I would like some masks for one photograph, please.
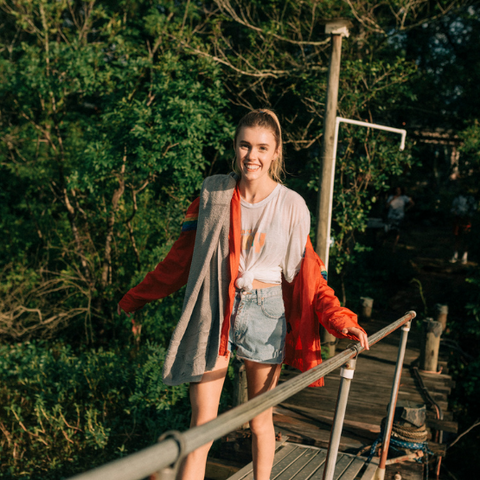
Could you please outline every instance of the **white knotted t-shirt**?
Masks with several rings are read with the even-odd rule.
[[[310,213],[302,197],[295,192],[282,185],[278,184],[269,196],[260,202],[251,204],[241,199],[241,251],[238,277],[236,281],[237,288],[251,290],[253,280],[273,284],[281,284],[282,273],[287,281],[291,282],[300,269],[306,243],[310,230]]]

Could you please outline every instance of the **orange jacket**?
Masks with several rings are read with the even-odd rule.
[[[358,340],[355,336],[341,334],[342,330],[347,327],[359,327],[356,314],[341,306],[333,291],[328,285],[323,275],[325,268],[323,263],[313,249],[310,239],[308,238],[303,262],[300,271],[292,283],[284,281],[282,286],[287,322],[287,330],[285,350],[286,354],[284,362],[303,372],[321,363],[321,352],[319,328],[319,322],[331,333],[337,337]],[[181,234],[164,260],[158,264],[154,270],[148,273],[141,283],[127,292],[119,303],[124,312],[133,312],[154,300],[166,297],[186,284],[193,255],[196,227],[199,209],[199,198],[189,206],[183,225]],[[230,327],[230,318],[233,306],[235,293],[235,283],[239,266],[241,246],[241,218],[240,195],[237,187],[234,192],[231,203],[229,243],[229,264],[231,272],[228,297],[225,307],[219,352],[221,356],[227,355],[228,336]],[[323,378],[310,386],[323,386]]]

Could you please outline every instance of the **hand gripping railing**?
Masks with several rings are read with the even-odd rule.
[[[311,369],[283,383],[272,390],[256,397],[241,405],[234,408],[205,424],[190,429],[183,433],[175,432],[164,435],[165,439],[159,443],[123,458],[112,462],[85,473],[74,476],[69,480],[140,480],[156,472],[159,479],[175,479],[176,467],[185,456],[208,442],[215,440],[237,429],[264,411],[282,402],[324,376],[343,365],[335,415],[332,428],[323,480],[332,480],[343,424],[349,388],[355,366],[356,356],[365,349],[358,343]],[[400,327],[405,325],[402,331],[387,419],[384,445],[376,478],[380,480],[384,478],[386,457],[388,449],[405,350],[410,321],[417,315],[411,311],[368,338],[371,347]]]

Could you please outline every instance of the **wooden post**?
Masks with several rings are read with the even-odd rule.
[[[373,299],[369,297],[359,297],[362,301],[362,311],[361,315],[363,319],[370,319],[372,314],[373,304]]]
[[[342,35],[335,35],[331,34],[331,52],[328,76],[326,101],[324,123],[322,149],[321,155],[322,163],[318,196],[317,213],[316,242],[316,252],[324,262],[328,270],[328,264],[327,260],[329,247],[328,243],[331,212],[331,199],[333,192],[333,184],[332,179],[335,159],[333,158],[335,126],[337,113],[337,104],[340,69],[341,49]]]
[[[322,149],[321,157],[322,159],[322,165],[318,197],[317,214],[316,241],[316,252],[324,262],[328,271],[329,230],[331,223],[331,201],[333,194],[334,159],[333,155],[334,149],[334,139],[337,111],[338,89],[339,84],[342,34],[331,34],[331,51],[327,87]],[[324,327],[321,327],[321,343],[328,346],[328,354],[330,358],[335,355],[335,337],[328,332]]]
[[[440,345],[440,339],[442,331],[442,323],[435,321],[431,318],[427,318],[424,322],[424,340],[420,358],[420,369],[429,372],[437,372],[439,347]]]
[[[445,331],[446,327],[448,312],[448,305],[436,304],[435,307],[435,313],[436,311],[435,319],[442,324],[442,331]]]

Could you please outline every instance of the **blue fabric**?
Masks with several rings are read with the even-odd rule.
[[[285,351],[286,321],[281,285],[278,286],[249,291],[237,290],[231,318],[229,337],[228,350],[237,349],[237,357],[260,363],[279,364],[283,362]]]
[[[196,230],[197,228],[197,221],[187,221],[183,222],[181,230],[183,231],[181,232]]]

